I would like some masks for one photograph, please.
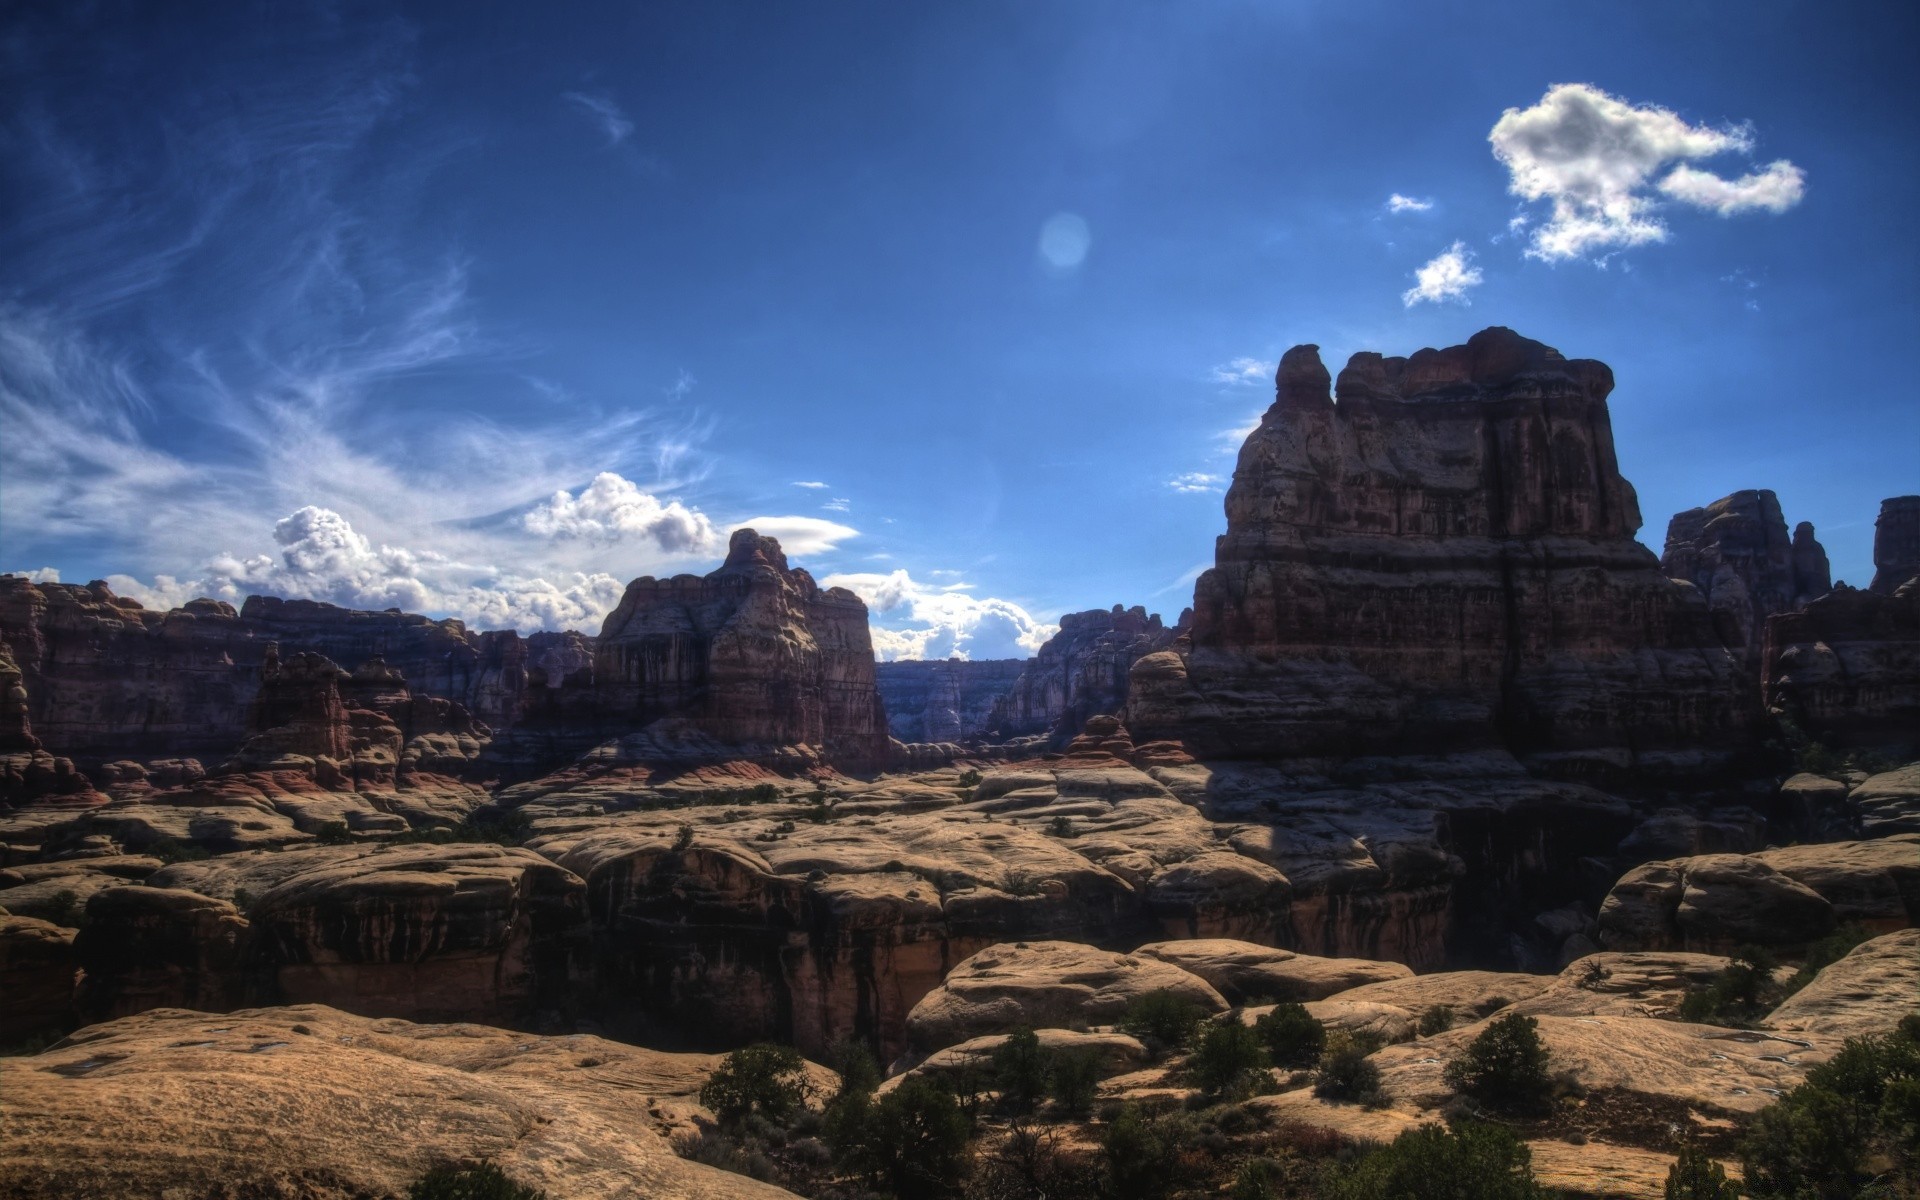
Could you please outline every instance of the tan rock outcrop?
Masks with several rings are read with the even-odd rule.
[[[536,1037],[473,1025],[434,1026],[357,1017],[316,1005],[215,1015],[167,1009],[91,1027],[33,1059],[8,1059],[5,1114],[0,1114],[0,1192],[25,1200],[64,1200],[79,1196],[242,1195],[270,1200],[342,1200],[399,1195],[434,1166],[492,1160],[515,1182],[540,1189],[552,1200],[773,1200],[790,1192],[676,1157],[661,1131],[684,1123],[715,1060],[708,1056],[664,1054],[591,1037]]]
[[[1005,694],[995,704],[987,723],[999,740],[1041,735],[1059,745],[1079,733],[1090,717],[1119,714],[1125,707],[1131,668],[1139,658],[1169,646],[1179,631],[1164,626],[1159,614],[1148,614],[1141,605],[1128,609],[1116,604],[1110,611],[1098,609],[1061,615],[1059,631],[1040,647]]]
[[[65,1029],[70,1019],[77,969],[72,946],[75,930],[0,908],[0,1046]]]
[[[1149,1054],[1146,1046],[1137,1039],[1115,1031],[1088,1031],[1054,1028],[1034,1029],[1037,1042],[1046,1052],[1089,1053],[1095,1057],[1102,1075],[1114,1075],[1137,1067],[1147,1061]],[[878,1091],[885,1093],[911,1077],[953,1078],[966,1074],[990,1071],[994,1054],[1008,1041],[1009,1034],[991,1034],[973,1038],[935,1052],[905,1071],[886,1080]]]
[[[1198,976],[1216,988],[1230,1004],[1243,1005],[1281,1000],[1318,1001],[1371,984],[1412,978],[1412,971],[1403,964],[1360,959],[1332,959],[1224,939],[1196,939],[1147,944],[1134,951],[1136,955],[1171,964]]]
[[[961,1044],[971,1039],[1018,1028],[1069,1028],[1112,1023],[1139,997],[1158,991],[1172,992],[1209,1012],[1222,1012],[1229,1006],[1221,994],[1199,977],[1153,958],[1119,954],[1072,942],[1022,942],[991,946],[955,966],[940,986],[921,999],[906,1019],[909,1044],[924,1053]]]
[[[1612,949],[1680,949],[1728,953],[1747,943],[1792,948],[1803,947],[1841,924],[1857,923],[1877,932],[1901,929],[1920,919],[1920,835],[1904,834],[1870,841],[1796,846],[1743,855],[1712,855],[1647,863],[1621,877],[1599,911],[1600,941]]]
[[[1334,994],[1333,999],[1396,1006],[1417,1016],[1433,1006],[1449,1006],[1459,1019],[1468,1020],[1488,1015],[1513,1003],[1525,1001],[1551,987],[1558,977],[1517,973],[1469,970],[1427,974],[1372,983]]]
[[[1698,588],[1712,610],[1724,644],[1740,653],[1749,670],[1758,670],[1767,617],[1800,607],[1832,589],[1827,557],[1808,523],[1802,522],[1790,539],[1776,494],[1765,489],[1738,491],[1705,507],[1676,514],[1670,521],[1661,560],[1662,571],[1670,578],[1686,580]]]
[[[1890,1033],[1904,1017],[1920,1011],[1920,929],[1910,928],[1871,939],[1823,969],[1799,991],[1778,1006],[1765,1022],[1769,1029],[1852,1037]]]

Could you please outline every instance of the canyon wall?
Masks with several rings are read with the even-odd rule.
[[[1832,589],[1829,561],[1809,522],[1800,522],[1789,539],[1786,523],[1776,496],[1770,490],[1743,490],[1706,506],[1677,514],[1670,520],[1660,566],[1668,577],[1693,583],[1708,601],[1724,644],[1742,654],[1748,669],[1758,672],[1767,618],[1799,608]]]
[[[1920,494],[1884,499],[1875,524],[1874,558],[1877,569],[1869,590],[1879,594],[1891,595],[1907,581],[1920,575]]]
[[[1118,713],[1125,708],[1130,669],[1139,658],[1169,645],[1178,631],[1165,628],[1158,614],[1149,615],[1142,606],[1126,609],[1117,604],[1110,610],[1092,610],[1062,615],[1060,629],[1026,665],[1017,681],[995,705],[988,722],[1000,739],[1044,735],[1059,743],[1076,735],[1091,716]]]
[[[978,740],[992,730],[991,717],[996,703],[1020,677],[1028,660],[1008,659],[974,661],[954,659],[946,660],[900,660],[876,664],[876,681],[885,709],[892,738],[905,743],[958,743]]]
[[[1634,492],[1618,471],[1606,401],[1614,380],[1604,363],[1575,359],[1498,327],[1460,346],[1398,358],[1356,353],[1334,386],[1314,346],[1290,349],[1279,365],[1276,401],[1241,450],[1213,567],[1196,581],[1193,627],[1184,644],[1143,658],[1134,668],[1127,716],[1136,738],[1180,738],[1201,758],[1274,758],[1504,750],[1542,774],[1610,780],[1712,775],[1757,741],[1758,703],[1737,656],[1724,648],[1698,590],[1671,582],[1634,535],[1642,522]]]

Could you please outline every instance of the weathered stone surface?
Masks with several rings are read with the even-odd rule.
[[[1920,586],[1885,594],[1842,587],[1796,611],[1776,615],[1767,622],[1764,653],[1765,700],[1770,711],[1830,748],[1872,750],[1910,759],[1920,755]]]
[[[1472,970],[1434,973],[1372,983],[1334,994],[1334,1000],[1395,1006],[1417,1015],[1436,1005],[1452,1008],[1459,1019],[1468,1020],[1487,1015],[1516,1002],[1527,1000],[1553,986],[1558,976]]]
[[[1360,959],[1331,959],[1226,939],[1198,939],[1152,943],[1138,948],[1134,954],[1176,966],[1209,982],[1230,1004],[1243,1005],[1279,1000],[1318,1001],[1369,984],[1410,978],[1413,972],[1403,964]]]
[[[1164,627],[1158,614],[1149,615],[1142,606],[1126,609],[1116,604],[1112,609],[1063,614],[1059,629],[1025,666],[1016,682],[996,703],[988,724],[1000,740],[1041,735],[1061,743],[1079,733],[1091,716],[1117,714],[1125,708],[1131,667],[1137,660],[1170,644],[1178,631]]]
[[[1401,359],[1359,353],[1341,374],[1336,405],[1315,347],[1296,347],[1281,359],[1276,402],[1242,449],[1213,568],[1198,579],[1190,639],[1135,664],[1126,720],[1137,740],[1182,739],[1202,758],[1264,758],[1508,749],[1541,773],[1665,778],[1721,769],[1754,739],[1757,709],[1736,657],[1722,647],[1698,591],[1672,583],[1633,536],[1641,521],[1633,491],[1617,470],[1606,403],[1612,372],[1497,328],[1478,333],[1467,345]]]
[[[1869,837],[1882,837],[1898,833],[1920,834],[1920,762],[1873,775],[1846,794],[1846,800],[1860,834]]]
[[[905,660],[876,663],[876,683],[884,705],[891,737],[907,744],[960,743],[980,739],[992,729],[991,716],[997,702],[1022,675],[1027,659],[969,660],[952,659],[923,661]]]
[[[1147,1047],[1137,1039],[1119,1032],[1043,1028],[1034,1031],[1038,1043],[1045,1051],[1090,1053],[1097,1057],[1101,1074],[1111,1075],[1137,1067],[1148,1059]],[[994,1053],[1008,1041],[1009,1034],[991,1034],[973,1038],[935,1052],[909,1069],[886,1080],[878,1090],[883,1093],[914,1077],[942,1078],[990,1069]]]
[[[1671,578],[1689,581],[1707,598],[1724,644],[1740,653],[1749,670],[1758,668],[1767,617],[1797,608],[1831,590],[1826,556],[1809,523],[1802,522],[1791,539],[1777,498],[1771,490],[1743,490],[1704,507],[1675,514],[1669,525],[1661,561],[1662,570]]]
[[[745,529],[735,531],[724,566],[709,575],[635,579],[603,627],[595,649],[596,686],[606,719],[634,731],[662,719],[680,719],[725,744],[811,747],[826,759],[862,768],[884,764],[888,751],[886,717],[878,694],[866,606],[856,595],[842,588],[820,589],[805,570],[789,568],[777,541]]]
[[[77,970],[73,949],[74,930],[0,907],[0,1045],[65,1028],[70,1018]]]
[[[1920,494],[1884,499],[1875,525],[1874,558],[1876,569],[1870,588],[1875,593],[1892,595],[1908,581],[1920,575]]]
[[[1681,952],[1597,952],[1570,964],[1541,991],[1512,1003],[1513,1012],[1561,1017],[1625,1016],[1675,1019],[1687,991],[1710,985],[1732,960],[1718,955]]]
[[[1920,918],[1920,835],[1899,835],[1870,841],[1788,847],[1746,855],[1712,855],[1648,863],[1622,876],[1599,911],[1600,941],[1611,949],[1688,950],[1728,953],[1745,943],[1801,948],[1843,923],[1858,923],[1870,929],[1888,931],[1906,927]]]
[[[152,876],[147,887],[104,889],[87,906],[88,923],[76,949],[88,971],[81,1009],[92,1020],[168,1005],[218,1011],[251,1001],[323,1002],[363,1014],[513,1022],[566,1008],[584,910],[581,881],[531,851],[487,845],[375,845],[232,854],[168,867]]]
[[[551,1200],[646,1200],[668,1196],[697,1200],[773,1200],[789,1192],[676,1157],[662,1133],[701,1111],[692,1099],[715,1063],[709,1056],[664,1054],[591,1037],[536,1037],[473,1025],[434,1026],[356,1017],[318,1005],[216,1015],[161,1010],[84,1029],[54,1049],[28,1059],[8,1060],[5,1111],[0,1117],[0,1192],[25,1200],[63,1200],[79,1196],[241,1195],[269,1200],[340,1200],[405,1195],[410,1184],[437,1165],[491,1159],[518,1183],[542,1189]]]
[[[1903,1018],[1920,1010],[1920,929],[1907,928],[1869,940],[1819,972],[1814,979],[1776,1008],[1766,1021],[1767,1028],[1850,1037],[1884,1034],[1892,1031]]]
[[[1167,991],[1189,1000],[1209,1012],[1222,1012],[1229,1006],[1219,992],[1195,975],[1155,959],[1114,953],[1073,942],[1022,942],[992,946],[957,964],[940,985],[917,1003],[906,1020],[909,1043],[923,1053],[958,1045],[973,1038],[1019,1028],[1081,1027],[1111,1023],[1122,1015],[1131,1001],[1150,992]]]

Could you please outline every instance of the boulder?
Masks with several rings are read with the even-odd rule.
[[[955,966],[943,982],[915,1005],[906,1022],[909,1044],[926,1054],[988,1034],[1008,1032],[1016,1028],[1078,1028],[1115,1022],[1136,998],[1164,990],[1191,1001],[1206,1012],[1217,1013],[1229,1008],[1221,994],[1197,976],[1154,958],[1114,953],[1074,942],[1016,942],[989,947]]]
[[[1325,958],[1225,939],[1198,939],[1189,941],[1158,942],[1139,947],[1134,954],[1171,964],[1195,975],[1212,985],[1230,1004],[1242,1005],[1280,1000],[1317,1001],[1368,985],[1412,978],[1412,971],[1401,963]]]
[[[1810,982],[1776,1008],[1764,1023],[1769,1029],[1850,1037],[1889,1033],[1905,1017],[1920,1011],[1920,929],[1909,928],[1868,940],[1842,958],[1821,970]]]
[[[0,909],[0,1046],[64,1029],[71,1021],[77,965],[73,951],[74,930]]]

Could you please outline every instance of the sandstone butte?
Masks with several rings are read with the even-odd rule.
[[[1132,997],[1165,989],[1253,1021],[1273,999],[1299,999],[1327,1026],[1382,1036],[1383,1107],[1326,1104],[1293,1083],[1256,1106],[1346,1137],[1388,1137],[1448,1103],[1439,1067],[1481,1023],[1507,1010],[1535,1015],[1556,1058],[1591,1091],[1575,1139],[1535,1137],[1536,1169],[1568,1194],[1657,1196],[1672,1149],[1646,1128],[1690,1129],[1723,1154],[1742,1123],[1850,1036],[1885,1031],[1911,1006],[1920,950],[1920,497],[1883,505],[1871,589],[1836,584],[1811,526],[1788,527],[1772,492],[1745,490],[1673,517],[1660,558],[1638,543],[1639,504],[1614,461],[1607,368],[1498,329],[1402,359],[1359,353],[1333,378],[1310,345],[1281,358],[1274,402],[1241,451],[1212,565],[1174,626],[1136,606],[1074,613],[1028,662],[875,664],[864,604],[791,566],[775,540],[741,529],[715,572],[634,581],[596,634],[473,632],[456,621],[266,597],[153,612],[107,589],[0,577],[0,1041],[70,1035],[38,1056],[0,1058],[0,1191],[27,1196],[188,1191],[225,1176],[257,1195],[395,1194],[435,1160],[491,1157],[552,1196],[781,1194],[671,1153],[705,1116],[691,1100],[715,1060],[636,1047],[720,1049],[768,1038],[822,1057],[839,1038],[864,1040],[900,1078],[967,1071],[1022,1025],[1100,1058],[1106,1098],[1184,1096],[1179,1068],[1111,1027]],[[1875,935],[1746,1033],[1678,1022],[1678,1005],[1750,941],[1791,957],[1847,927]],[[1420,1038],[1421,1014],[1450,1005],[1462,1027]],[[360,1137],[371,1126],[431,1130],[418,1141]]]

